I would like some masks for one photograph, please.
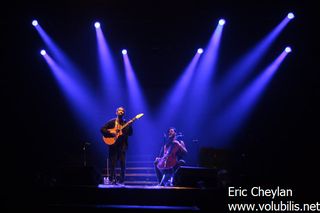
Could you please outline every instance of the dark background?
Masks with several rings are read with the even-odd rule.
[[[87,73],[88,79],[92,78],[89,71],[97,69],[94,56],[88,56],[86,50],[92,48],[86,40],[94,39],[83,26],[91,26],[95,20],[100,20],[113,50],[119,52],[123,48],[130,50],[132,62],[151,108],[159,105],[159,99],[173,82],[198,47],[204,47],[209,39],[218,19],[223,16],[227,21],[227,26],[224,32],[218,76],[223,74],[223,70],[244,53],[270,30],[289,12],[294,12],[296,17],[285,29],[270,52],[270,57],[278,54],[288,44],[293,49],[268,87],[266,93],[258,105],[246,128],[239,135],[238,149],[247,154],[246,171],[253,184],[289,186],[298,190],[297,195],[304,197],[320,198],[316,194],[319,187],[318,178],[318,134],[319,128],[318,119],[319,109],[316,104],[319,98],[317,44],[315,31],[319,24],[316,22],[315,5],[298,1],[224,1],[135,1],[66,1],[26,2],[10,1],[8,6],[2,7],[1,20],[1,58],[2,142],[3,172],[8,189],[14,184],[32,185],[32,180],[37,171],[63,164],[80,154],[71,150],[81,150],[81,146],[76,140],[81,134],[79,127],[69,109],[65,107],[65,100],[42,57],[39,52],[44,45],[30,22],[35,18],[45,25],[46,30]]]

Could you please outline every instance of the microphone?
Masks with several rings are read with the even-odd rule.
[[[87,146],[91,145],[91,143],[87,142],[85,142],[82,149],[85,151]]]

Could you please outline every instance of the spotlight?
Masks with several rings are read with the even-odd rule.
[[[202,48],[198,48],[197,52],[200,54],[204,53],[203,52],[203,49]]]
[[[219,25],[223,26],[225,24],[225,20],[224,19],[220,19],[219,21]]]
[[[45,50],[41,50],[40,53],[42,56],[46,55],[46,51]]]
[[[96,27],[94,28],[100,28],[100,23],[99,22],[95,22],[94,26]]]
[[[290,52],[293,50],[289,47],[286,47],[285,50],[285,52],[289,53]]]
[[[32,23],[33,26],[37,26],[38,25],[38,21],[37,20],[33,20]]]
[[[123,49],[122,52],[123,55],[126,55],[127,54],[127,50],[125,49]]]
[[[289,19],[293,19],[295,17],[293,13],[291,12],[290,13],[289,12],[287,16]]]

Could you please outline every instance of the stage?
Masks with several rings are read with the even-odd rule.
[[[28,191],[24,191],[20,193],[18,188],[11,203],[7,205],[6,210],[12,210],[27,209],[34,212],[38,212],[73,210],[84,210],[90,212],[94,211],[131,212],[192,212],[196,211],[203,212],[209,212],[222,207],[223,200],[225,196],[223,189],[213,188],[179,187],[152,186],[132,185],[111,185],[99,184],[97,185],[59,186],[52,186],[33,188]]]

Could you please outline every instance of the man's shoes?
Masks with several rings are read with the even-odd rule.
[[[117,181],[119,185],[124,185],[124,178],[123,177],[119,177]]]
[[[111,183],[111,185],[117,185],[117,184],[116,180],[112,180]]]
[[[122,180],[118,181],[118,184],[121,185],[125,185],[124,182],[125,181],[120,181]]]

